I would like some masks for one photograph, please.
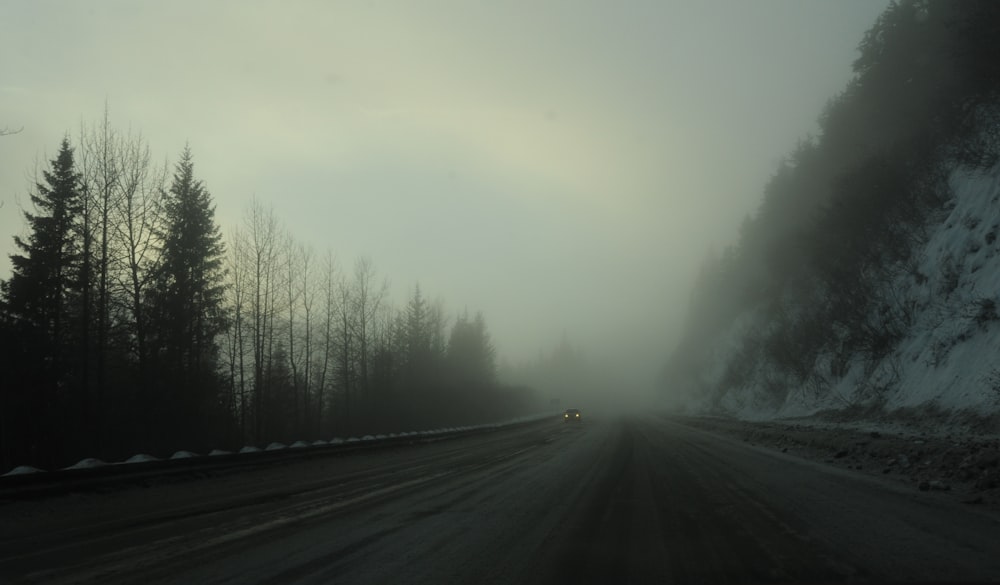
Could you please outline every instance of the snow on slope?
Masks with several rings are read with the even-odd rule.
[[[932,234],[922,253],[919,271],[928,278],[925,283],[916,283],[912,275],[899,284],[906,297],[912,301],[917,311],[915,324],[897,349],[900,376],[887,395],[889,408],[913,406],[934,403],[947,410],[970,409],[981,411],[997,411],[1000,403],[1000,275],[1000,167],[986,173],[954,172],[951,179],[955,195],[947,216]]]
[[[821,410],[866,403],[876,394],[886,412],[905,407],[933,406],[950,412],[969,411],[984,415],[1000,414],[1000,165],[986,172],[954,171],[950,178],[954,196],[931,222],[928,239],[914,255],[917,270],[903,271],[888,285],[895,299],[913,313],[912,324],[892,355],[874,365],[855,358],[846,374],[823,392],[791,391],[783,404],[768,403],[764,386],[777,375],[762,364],[747,383],[718,397],[714,408],[707,401],[691,405],[696,410],[722,409],[730,414],[750,420],[809,415]],[[737,350],[746,331],[768,327],[755,313],[738,318],[725,337],[719,340],[713,366],[703,374],[702,383],[714,388],[721,379],[727,363]]]

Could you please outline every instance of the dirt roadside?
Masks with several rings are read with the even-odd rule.
[[[757,445],[863,473],[890,478],[911,486],[915,490],[936,492],[970,506],[981,506],[1000,511],[1000,437],[995,435],[920,431],[900,429],[891,431],[861,429],[853,425],[831,423],[827,420],[800,419],[762,422],[713,417],[677,417],[677,422],[705,430],[731,436],[753,445]]]

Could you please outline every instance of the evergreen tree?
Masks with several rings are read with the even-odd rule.
[[[37,334],[44,345],[38,348],[47,361],[56,359],[59,346],[64,343],[75,284],[75,272],[79,270],[79,249],[75,223],[81,206],[80,177],[75,169],[73,155],[68,139],[64,139],[57,157],[51,161],[51,169],[43,172],[44,183],[37,183],[31,198],[35,213],[25,211],[24,215],[30,232],[27,241],[15,235],[14,242],[23,253],[11,255],[12,275],[3,290],[5,316],[12,324]]]
[[[459,389],[487,389],[494,387],[496,377],[495,350],[491,342],[483,315],[479,312],[473,320],[466,313],[458,317],[452,328],[448,346],[447,361],[451,373]]]
[[[406,328],[405,332],[406,346],[406,363],[413,367],[427,360],[430,352],[431,342],[428,320],[428,308],[418,283],[415,287],[414,293],[407,306],[406,313]]]
[[[9,280],[0,284],[0,349],[8,360],[0,390],[0,457],[7,463],[29,461],[41,466],[59,460],[63,446],[54,430],[57,426],[65,434],[68,426],[59,424],[60,404],[79,396],[71,396],[74,387],[73,370],[74,326],[80,315],[74,308],[78,301],[80,269],[77,220],[82,200],[79,175],[75,169],[73,150],[64,138],[58,154],[31,195],[34,212],[24,212],[29,233],[27,240],[15,236],[15,245],[22,253],[11,255],[12,274]]]
[[[154,303],[155,318],[159,323],[159,350],[162,364],[173,379],[192,392],[216,388],[215,375],[218,357],[217,336],[224,330],[226,323],[224,308],[225,278],[224,262],[225,254],[221,232],[214,219],[215,208],[208,190],[194,176],[194,166],[190,149],[186,147],[176,167],[171,186],[163,196],[164,230],[161,235],[162,245]],[[207,396],[190,396],[192,400],[199,401]]]

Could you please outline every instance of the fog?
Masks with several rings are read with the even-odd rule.
[[[53,157],[63,136],[100,117],[107,102],[113,124],[143,133],[158,158],[174,162],[186,143],[217,206],[217,219],[228,234],[253,196],[270,205],[298,240],[321,252],[330,248],[345,267],[364,254],[390,282],[394,302],[401,307],[417,282],[429,298],[442,298],[448,311],[483,312],[501,361],[514,365],[534,359],[566,339],[611,371],[606,384],[646,389],[674,345],[698,265],[708,250],[734,242],[741,219],[756,208],[765,181],[797,140],[812,132],[823,104],[846,85],[858,43],[887,1],[474,2],[456,0],[417,2],[5,2],[0,20],[0,126],[21,132],[0,138],[0,279],[9,276],[13,235],[23,234],[22,214],[36,167]]]

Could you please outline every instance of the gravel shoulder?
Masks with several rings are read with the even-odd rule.
[[[1000,435],[971,431],[967,428],[931,425],[922,429],[906,424],[881,424],[848,420],[838,421],[829,417],[767,421],[750,421],[716,417],[671,417],[675,422],[701,429],[730,436],[750,444],[822,462],[833,466],[894,480],[915,490],[939,493],[942,498],[952,498],[966,505],[1000,510]]]

